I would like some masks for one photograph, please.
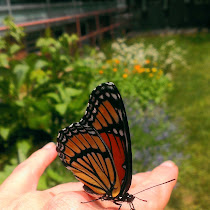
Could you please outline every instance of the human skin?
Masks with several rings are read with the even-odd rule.
[[[75,209],[83,210],[104,209],[104,208],[117,210],[120,207],[109,201],[96,201],[83,204],[81,202],[94,200],[94,198],[86,193],[83,189],[83,184],[80,182],[61,184],[49,189],[42,191],[37,190],[37,185],[40,177],[47,167],[57,156],[56,147],[54,143],[49,143],[36,152],[35,152],[27,159],[16,167],[9,177],[0,185],[0,209],[17,209],[26,210],[48,209],[52,210],[59,209]],[[178,167],[171,161],[166,161],[151,171],[133,175],[132,182],[129,192],[130,194],[134,194],[144,189],[169,180],[178,178]],[[177,181],[172,181],[172,182],[150,189],[136,195],[138,198],[146,200],[148,202],[144,202],[137,199],[134,199],[133,203],[136,210],[138,209],[157,210],[164,209],[170,198],[173,189]],[[121,209],[122,210],[130,209],[129,204],[124,202]]]

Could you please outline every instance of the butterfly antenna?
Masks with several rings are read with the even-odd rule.
[[[167,181],[153,186],[145,189],[141,191],[134,194],[132,195],[135,195],[142,192],[153,188],[159,186],[173,181],[177,179],[173,179],[168,181]]]
[[[141,199],[137,197],[134,198],[138,198],[137,199],[145,202],[147,202],[147,200]]]

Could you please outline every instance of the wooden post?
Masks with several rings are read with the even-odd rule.
[[[97,15],[95,16],[96,24],[96,31],[100,31],[100,23],[99,19],[99,15]],[[101,44],[103,37],[102,38],[102,33],[100,32],[99,35],[99,43]]]
[[[80,20],[77,16],[76,21],[76,26],[77,34],[80,39],[81,36],[81,31]],[[81,44],[82,44],[80,40],[78,43],[81,48]]]

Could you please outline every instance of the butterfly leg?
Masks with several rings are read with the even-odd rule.
[[[122,206],[122,204],[118,203],[115,201],[113,202],[117,205],[119,205],[119,206],[118,210],[120,210]]]
[[[129,203],[130,209],[131,210],[135,210],[135,208],[133,202],[131,202]]]

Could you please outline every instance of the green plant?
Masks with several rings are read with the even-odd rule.
[[[89,84],[86,77],[92,79],[90,71],[85,71],[83,64],[78,62],[77,54],[72,55],[71,51],[76,47],[77,35],[62,34],[57,40],[50,36],[48,31],[45,37],[38,39],[36,46],[40,49],[40,53],[33,53],[27,54],[24,50],[24,46],[22,41],[24,37],[23,29],[16,26],[11,19],[6,19],[5,23],[9,27],[5,37],[1,37],[0,44],[1,49],[0,60],[0,107],[1,111],[0,122],[0,143],[2,150],[6,149],[15,145],[18,140],[25,139],[32,139],[33,144],[44,142],[54,139],[58,130],[73,120],[78,120],[78,116],[84,108],[85,95],[86,91],[81,90],[87,88]],[[19,60],[20,52],[24,52],[23,55]],[[80,103],[74,99],[81,98]]]

